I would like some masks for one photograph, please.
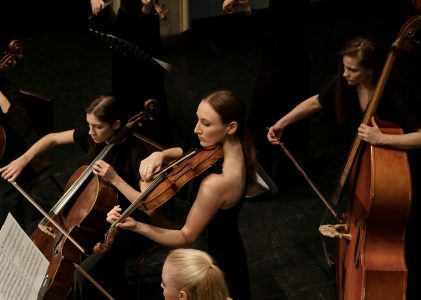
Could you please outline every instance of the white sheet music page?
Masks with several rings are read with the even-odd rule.
[[[38,292],[40,288],[48,268],[49,262],[38,248],[34,244],[28,235],[24,231],[10,213],[9,213],[0,231],[0,300],[33,300],[37,299]]]

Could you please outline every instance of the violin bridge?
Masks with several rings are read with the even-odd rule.
[[[351,234],[347,233],[348,232],[348,228],[347,224],[325,224],[327,225],[323,225],[319,226],[319,230],[322,235],[333,238],[343,238],[347,240],[351,240],[352,238]]]

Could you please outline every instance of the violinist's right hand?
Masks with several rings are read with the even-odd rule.
[[[9,182],[11,182],[15,181],[18,176],[22,173],[22,171],[28,163],[30,161],[27,161],[23,155],[18,158],[7,165],[1,168],[0,167],[0,171],[1,177]]]
[[[141,177],[143,181],[149,182],[153,179],[153,175],[157,173],[161,169],[165,159],[164,155],[162,151],[157,151],[159,152],[154,152],[149,155],[148,157],[141,161],[141,163],[139,167],[139,172]]]
[[[91,0],[91,7],[93,15],[98,15],[98,14],[105,6],[105,2],[102,0]]]

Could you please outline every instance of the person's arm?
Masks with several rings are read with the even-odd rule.
[[[97,160],[93,166],[93,173],[101,177],[106,181],[110,183],[126,197],[131,203],[138,199],[141,194],[141,191],[145,190],[152,180],[145,181],[139,184],[140,191],[135,189],[124,180],[115,170],[111,165],[102,160]],[[161,151],[154,152],[142,161],[139,168],[139,172],[142,177],[142,171],[143,169],[144,178],[151,179],[154,173],[160,170],[163,164],[174,160],[182,156],[183,152],[181,148],[171,148]],[[151,174],[147,172],[151,170]]]
[[[110,183],[126,197],[130,202],[134,202],[140,196],[141,192],[137,190],[127,183],[115,170],[111,165],[102,160],[99,160],[94,163],[93,168],[93,174],[102,177],[106,181]],[[140,183],[139,186],[140,189]]]
[[[152,152],[148,157],[141,161],[141,163],[139,167],[139,171],[142,179],[145,183],[145,186],[142,185],[142,191],[146,187],[149,182],[153,179],[153,175],[157,173],[161,169],[163,165],[182,157],[183,153],[183,149],[179,147],[171,148],[162,151]]]
[[[318,99],[318,95],[313,95],[315,96],[310,97],[299,104],[287,114],[276,122],[275,124],[268,129],[267,137],[269,141],[273,144],[278,144],[284,130],[287,126],[300,120],[308,117],[320,110],[322,106],[320,104]]]
[[[7,98],[2,92],[1,90],[0,93],[0,106],[1,112],[6,115],[11,105],[10,101]]]
[[[358,129],[358,136],[363,140],[372,145],[387,146],[405,150],[416,149],[421,148],[421,128],[417,131],[403,134],[390,134],[382,133],[375,120],[373,116],[372,121],[373,127],[362,123]]]
[[[101,10],[105,7],[105,2],[102,0],[91,0],[91,7],[93,15],[98,15]]]
[[[47,134],[31,146],[26,152],[16,159],[4,167],[1,168],[0,171],[1,176],[6,180],[10,182],[14,181],[20,174],[27,164],[37,155],[56,145],[61,144],[68,144],[74,142],[73,135],[74,130],[69,130],[67,131]]]
[[[180,230],[166,229],[139,222],[129,217],[122,222],[116,225],[119,228],[128,229],[143,235],[156,242],[162,245],[170,247],[188,247],[197,240],[222,205],[224,192],[229,187],[221,181],[217,174],[212,174],[204,179],[200,187],[196,198],[189,212],[184,226]],[[116,207],[107,215],[107,221],[113,223],[120,215],[121,208]]]

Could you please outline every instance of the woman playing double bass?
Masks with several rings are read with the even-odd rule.
[[[203,233],[207,232],[208,247],[207,252],[214,257],[218,264],[225,273],[230,292],[230,298],[245,300],[250,299],[250,291],[247,261],[243,244],[237,225],[238,217],[242,206],[248,179],[252,178],[254,172],[254,148],[245,124],[246,106],[240,97],[231,91],[221,90],[212,93],[202,99],[197,109],[197,122],[194,132],[198,137],[201,147],[206,148],[221,144],[223,151],[223,161],[221,173],[211,173],[194,183],[200,184],[197,189],[196,197],[189,211],[184,225],[178,231],[149,225],[138,219],[129,217],[116,225],[119,228],[129,230],[151,239],[160,244],[170,247],[188,247],[197,240]],[[183,148],[177,147],[153,153],[141,162],[140,173],[146,184],[151,181],[153,175],[161,169],[164,164],[181,157],[183,153]],[[141,193],[122,186],[113,171],[108,175],[98,170],[98,175],[104,175],[130,199],[136,199]],[[111,224],[119,218],[122,211],[117,205],[108,215],[107,219]]]
[[[412,179],[415,180],[419,171],[413,161],[414,157],[421,145],[421,112],[417,107],[412,88],[392,72],[385,87],[377,112],[379,119],[393,122],[403,129],[404,134],[383,134],[379,128],[380,123],[373,117],[370,124],[361,124],[362,117],[373,95],[383,63],[382,57],[372,39],[357,37],[347,42],[340,53],[341,58],[337,75],[317,94],[303,101],[287,114],[278,120],[268,131],[267,138],[274,145],[279,144],[279,140],[289,125],[312,115],[321,110],[327,113],[335,121],[332,126],[337,130],[339,139],[345,141],[344,145],[349,147],[356,132],[361,139],[369,144],[407,150],[410,158],[410,162]],[[418,268],[413,264],[416,252],[413,244],[415,225],[412,225],[418,210],[419,195],[413,193],[411,217],[408,223],[406,238],[406,255],[408,272],[408,300],[415,289],[411,284],[416,277],[413,272]],[[419,187],[419,182],[413,182],[412,187]]]
[[[115,136],[124,125],[124,118],[118,101],[113,96],[102,95],[90,102],[85,111],[87,125],[75,129],[49,134],[39,140],[26,152],[1,170],[3,179],[14,181],[33,157],[56,145],[75,143],[85,151],[89,162],[93,160],[106,145],[114,141]],[[125,260],[138,256],[152,246],[152,242],[146,238],[127,231],[117,236],[114,246],[106,255],[102,256],[94,253],[82,262],[81,267],[86,271],[109,293],[115,298],[123,300],[124,284]],[[124,178],[126,183],[133,187],[139,187],[140,179],[138,168],[140,161],[146,157],[147,152],[143,144],[131,135],[114,146],[105,158]],[[104,296],[87,280],[76,271],[74,287],[68,297],[76,299],[100,299]],[[122,208],[127,207],[130,203],[121,193],[118,197],[118,203]],[[149,224],[149,218],[146,214],[139,211],[136,217]],[[94,237],[95,241],[101,239],[103,233],[98,237]]]

